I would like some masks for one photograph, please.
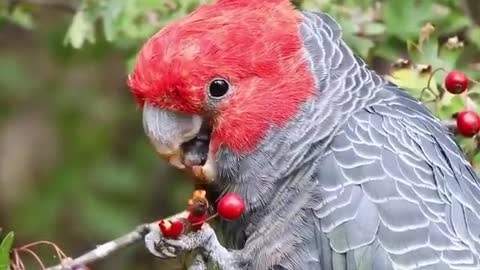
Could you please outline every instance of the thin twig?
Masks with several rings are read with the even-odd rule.
[[[53,242],[47,241],[38,241],[36,242],[30,243],[18,248],[18,250],[23,250],[21,249],[29,248],[41,245],[45,245],[53,248],[55,251],[58,259],[62,260],[65,258],[67,258],[66,254],[55,244]]]
[[[13,268],[13,270],[17,270],[24,269],[21,267],[20,258],[20,257],[17,250],[12,251],[14,252],[14,261],[12,266]]]
[[[456,134],[457,132],[457,125],[455,119],[450,119],[452,120],[446,120],[442,121],[442,124],[449,129],[452,133]]]
[[[37,254],[33,251],[27,248],[21,248],[23,249],[18,249],[18,251],[21,251],[26,252],[32,255],[33,258],[37,261],[40,266],[42,270],[46,269],[46,268],[43,262]]]
[[[47,270],[71,270],[75,267],[83,266],[107,257],[113,253],[129,246],[135,243],[143,240],[144,236],[157,226],[157,222],[140,225],[134,230],[118,238],[98,246],[94,249],[89,251],[81,256],[74,259],[66,259],[64,263],[45,269]],[[187,213],[188,212],[184,211],[166,219],[177,219],[186,217]]]

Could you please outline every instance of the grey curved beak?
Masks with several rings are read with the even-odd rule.
[[[188,115],[165,110],[155,107],[149,103],[145,103],[143,110],[143,121],[144,131],[154,146],[159,155],[169,160],[171,164],[181,169],[185,168],[181,160],[181,155],[182,155],[180,146],[184,143],[194,138],[199,132],[202,125],[202,118],[197,115]]]

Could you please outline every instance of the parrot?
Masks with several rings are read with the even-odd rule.
[[[219,219],[214,225],[205,224],[200,230],[186,233],[177,239],[167,239],[156,231],[145,236],[145,244],[150,252],[159,258],[172,258],[188,252],[197,252],[192,269],[205,269],[208,262],[223,270],[307,270],[480,269],[480,188],[478,176],[455,140],[454,134],[418,99],[374,70],[345,43],[341,25],[330,15],[322,11],[298,10],[289,0],[218,0],[200,5],[195,11],[164,26],[142,44],[127,82],[133,98],[141,109],[145,133],[158,155],[179,169],[193,173],[206,187],[212,201],[229,192],[240,194],[247,205],[240,219],[231,221]]]

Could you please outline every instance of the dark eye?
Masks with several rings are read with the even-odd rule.
[[[209,92],[210,96],[215,97],[213,98],[218,98],[222,97],[229,91],[230,85],[226,80],[222,79],[216,79],[212,81],[209,86]]]

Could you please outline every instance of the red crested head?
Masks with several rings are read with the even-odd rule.
[[[314,80],[308,67],[299,30],[302,17],[287,0],[219,0],[217,3],[203,6],[188,16],[167,26],[152,37],[141,49],[134,70],[129,79],[128,83],[141,106],[146,102],[160,109],[207,117],[212,124],[211,151],[215,152],[221,145],[240,153],[252,150],[271,127],[284,125],[297,113],[301,103],[314,94]]]

